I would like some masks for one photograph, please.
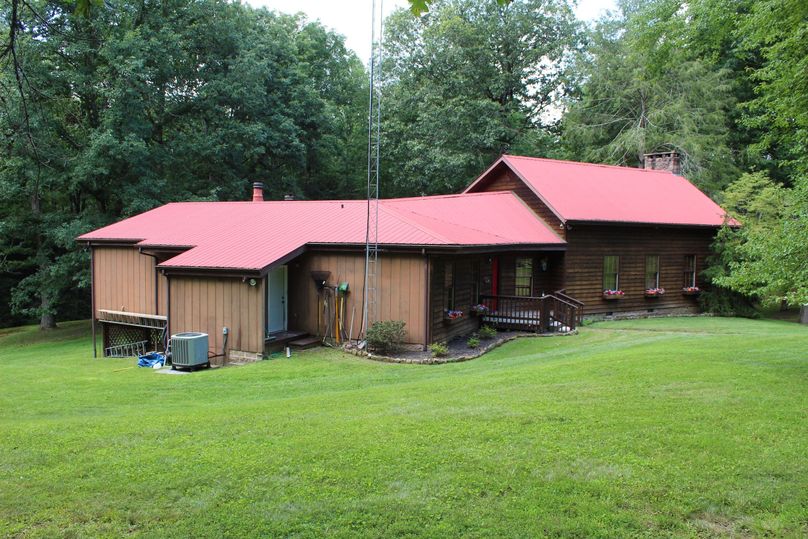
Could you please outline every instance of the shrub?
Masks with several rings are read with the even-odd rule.
[[[368,347],[374,351],[381,353],[387,353],[399,351],[405,336],[405,321],[380,321],[372,324],[367,332],[367,339]]]
[[[433,343],[430,347],[431,352],[434,357],[444,357],[448,355],[449,351],[448,346],[444,343]]]
[[[703,292],[699,297],[699,303],[702,310],[718,316],[734,316],[750,318],[759,318],[759,313],[755,310],[751,301],[746,297],[739,293],[718,286],[714,286]]]
[[[472,335],[467,341],[467,346],[470,348],[477,348],[480,344],[480,338],[476,335]]]
[[[479,333],[479,338],[485,340],[489,340],[494,338],[497,334],[497,330],[491,326],[485,325],[480,328]]]

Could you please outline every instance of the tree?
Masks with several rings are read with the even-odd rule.
[[[644,154],[664,150],[675,150],[683,154],[683,173],[709,193],[716,193],[738,175],[734,157],[729,144],[730,115],[735,103],[727,71],[699,58],[688,57],[682,44],[686,39],[680,30],[685,26],[679,2],[662,0],[638,7],[624,4],[622,13],[616,18],[602,21],[591,36],[589,48],[578,58],[577,68],[582,81],[579,96],[571,101],[563,122],[563,139],[570,157],[590,161],[641,167]]]
[[[775,159],[779,168],[790,178],[808,175],[808,90],[808,3],[801,0],[760,0],[754,4],[750,14],[742,20],[738,30],[744,51],[750,54],[759,54],[763,60],[760,67],[752,73],[751,78],[755,84],[754,96],[745,103],[745,124],[758,131],[761,136],[752,146],[753,150],[767,160]]]
[[[384,174],[388,188],[383,195],[454,192],[469,181],[502,152],[516,148],[527,153],[543,153],[547,148],[541,144],[550,138],[546,116],[556,96],[566,92],[566,59],[577,44],[577,28],[569,5],[563,1],[519,0],[506,5],[468,0],[446,0],[432,3],[430,12],[417,19],[403,10],[393,14],[387,21],[385,44],[387,58],[384,67]]]
[[[712,280],[717,284],[739,293],[756,298],[765,305],[777,305],[784,304],[796,306],[808,303],[808,196],[808,183],[801,181],[792,189],[782,187],[761,173],[744,175],[727,189],[724,197],[726,209],[743,221],[744,226],[738,230],[724,229],[719,237],[718,249],[724,256],[721,264],[714,264],[722,271],[713,270]]]

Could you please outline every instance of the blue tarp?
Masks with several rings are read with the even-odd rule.
[[[157,364],[163,366],[165,363],[165,355],[157,352],[153,352],[145,355],[139,356],[138,363],[138,367],[146,367],[153,368]]]

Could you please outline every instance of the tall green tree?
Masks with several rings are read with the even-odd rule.
[[[577,45],[577,27],[569,5],[564,1],[519,0],[508,4],[467,0],[444,0],[431,3],[429,12],[418,18],[401,9],[387,20],[385,43],[387,59],[384,65],[384,159],[385,195],[454,192],[469,181],[502,152],[543,153],[548,150],[554,100],[566,91],[567,81],[566,60]]]
[[[570,104],[564,119],[564,142],[571,157],[591,161],[641,167],[644,154],[659,151],[676,150],[682,154],[684,173],[706,191],[716,194],[738,175],[736,160],[730,144],[731,113],[737,105],[728,71],[704,59],[690,56],[684,44],[689,43],[685,31],[688,14],[682,3],[668,0],[637,4],[624,3],[617,17],[602,21],[591,34],[588,48],[578,59],[577,67],[581,81],[580,92]]]

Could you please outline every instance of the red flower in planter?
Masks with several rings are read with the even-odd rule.
[[[618,299],[623,297],[625,293],[621,290],[610,290],[608,289],[603,291],[603,297],[606,299]]]

